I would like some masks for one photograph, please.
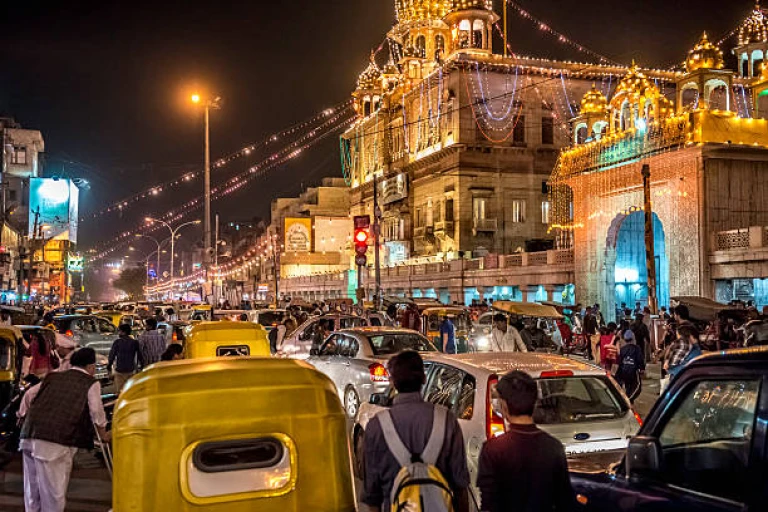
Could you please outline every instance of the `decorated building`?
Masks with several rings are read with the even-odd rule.
[[[551,179],[552,229],[562,247],[573,247],[575,281],[578,299],[585,303],[599,302],[607,311],[621,303],[648,302],[649,268],[656,274],[656,294],[660,305],[668,305],[672,296],[702,295],[726,302],[733,299],[754,300],[760,306],[768,302],[768,172],[768,109],[761,106],[768,76],[760,70],[768,38],[768,19],[758,5],[738,32],[738,46],[734,49],[739,70],[726,69],[722,51],[704,35],[687,55],[684,70],[676,76],[675,96],[669,97],[650,76],[634,65],[607,99],[591,91],[585,96],[581,113],[572,120],[574,145],[561,153]],[[650,194],[649,208],[653,237],[653,267],[646,261],[645,192]],[[643,168],[649,174],[644,188]]]

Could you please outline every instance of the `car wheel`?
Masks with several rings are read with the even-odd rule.
[[[357,429],[354,438],[354,443],[353,447],[354,453],[354,460],[353,469],[355,477],[359,479],[363,479],[364,470],[363,449],[363,445],[364,431],[361,429]]]
[[[349,418],[355,418],[359,409],[360,401],[358,396],[354,388],[348,387],[345,393],[345,397],[344,402],[345,410]]]

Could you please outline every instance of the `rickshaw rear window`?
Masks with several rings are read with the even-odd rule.
[[[216,355],[219,357],[225,357],[250,356],[250,348],[246,345],[236,345],[231,346],[220,346],[216,348]]]
[[[421,336],[414,334],[405,334],[393,333],[391,334],[373,335],[369,337],[373,351],[375,355],[386,355],[395,354],[403,350],[409,349],[421,352],[432,352],[437,350],[428,340]]]
[[[279,440],[272,438],[258,438],[254,439],[223,441],[204,443],[195,448],[193,455],[193,463],[198,470],[207,473],[212,473],[250,469],[268,468],[276,465],[283,459],[284,446]]]
[[[282,322],[285,316],[284,312],[263,312],[258,314],[258,323],[263,326],[271,326]]]

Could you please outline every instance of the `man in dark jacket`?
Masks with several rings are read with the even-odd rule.
[[[566,458],[562,443],[536,426],[532,417],[538,393],[536,382],[526,373],[519,371],[511,371],[498,382],[497,389],[501,399],[502,414],[508,425],[507,432],[486,442],[480,453],[477,484],[481,494],[481,510],[485,512],[506,512],[512,510],[519,512],[556,512],[576,510],[575,496],[570,482]]]
[[[111,436],[105,429],[107,422],[101,399],[101,386],[93,376],[96,370],[96,355],[92,348],[83,348],[73,353],[71,360],[72,370],[49,373],[40,385],[30,389],[27,393],[34,393],[28,410],[20,410],[19,415],[25,417],[21,435],[20,448],[23,454],[24,472],[24,498],[26,511],[63,512],[66,504],[66,494],[74,456],[79,448],[92,448],[95,427],[103,441],[108,442]]]
[[[646,367],[643,351],[636,344],[636,340],[631,330],[626,330],[623,336],[625,344],[621,349],[618,358],[618,368],[616,374],[616,379],[624,389],[632,404],[642,391],[642,383],[641,376],[644,372]]]
[[[650,355],[650,331],[648,327],[644,322],[644,314],[639,313],[630,328],[634,334],[636,344],[642,352],[644,360],[648,360],[648,356]]]
[[[111,372],[114,364],[114,386],[117,392],[120,392],[129,378],[138,371],[138,368],[145,366],[139,343],[136,339],[131,336],[132,330],[131,326],[127,324],[122,324],[118,327],[119,333],[119,337],[113,344],[110,351],[108,359],[108,371]]]

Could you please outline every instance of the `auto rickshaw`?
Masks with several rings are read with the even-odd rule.
[[[17,327],[11,326],[2,326],[0,329],[0,411],[6,407],[11,399],[18,381],[21,369],[21,363],[23,355],[23,337],[21,332]]]
[[[234,321],[204,321],[190,325],[185,336],[185,358],[192,359],[215,357],[244,356],[264,356],[269,357],[271,354],[267,331],[261,325],[250,322],[235,322]]]
[[[213,320],[213,309],[211,305],[205,304],[200,304],[192,306],[192,312],[190,316],[190,321],[209,321]]]
[[[204,359],[158,363],[130,379],[120,395],[113,416],[114,474],[113,508],[114,512],[153,511],[299,512],[354,512],[355,502],[345,414],[332,381],[307,364],[295,360],[239,357],[227,359]]]
[[[547,352],[552,352],[562,348],[562,337],[556,321],[564,317],[553,306],[536,303],[528,303],[508,301],[495,301],[492,306],[494,310],[502,312],[508,315],[522,319],[529,319],[534,322],[534,326],[544,332],[546,336],[542,337],[541,343],[537,343],[534,339],[534,346],[528,349],[532,348],[536,351]],[[529,344],[522,332],[521,333],[525,342]],[[554,340],[561,340],[559,343]]]
[[[122,311],[116,310],[108,310],[106,311],[100,311],[95,313],[95,315],[104,318],[108,319],[111,323],[117,327],[120,325],[121,318],[126,314]]]
[[[468,308],[461,306],[441,306],[439,307],[428,307],[420,311],[421,317],[421,331],[438,349],[442,350],[442,342],[440,336],[440,326],[445,316],[447,316],[453,321],[455,328],[455,336],[457,353],[465,353],[471,350],[468,341],[471,325],[470,312]]]

